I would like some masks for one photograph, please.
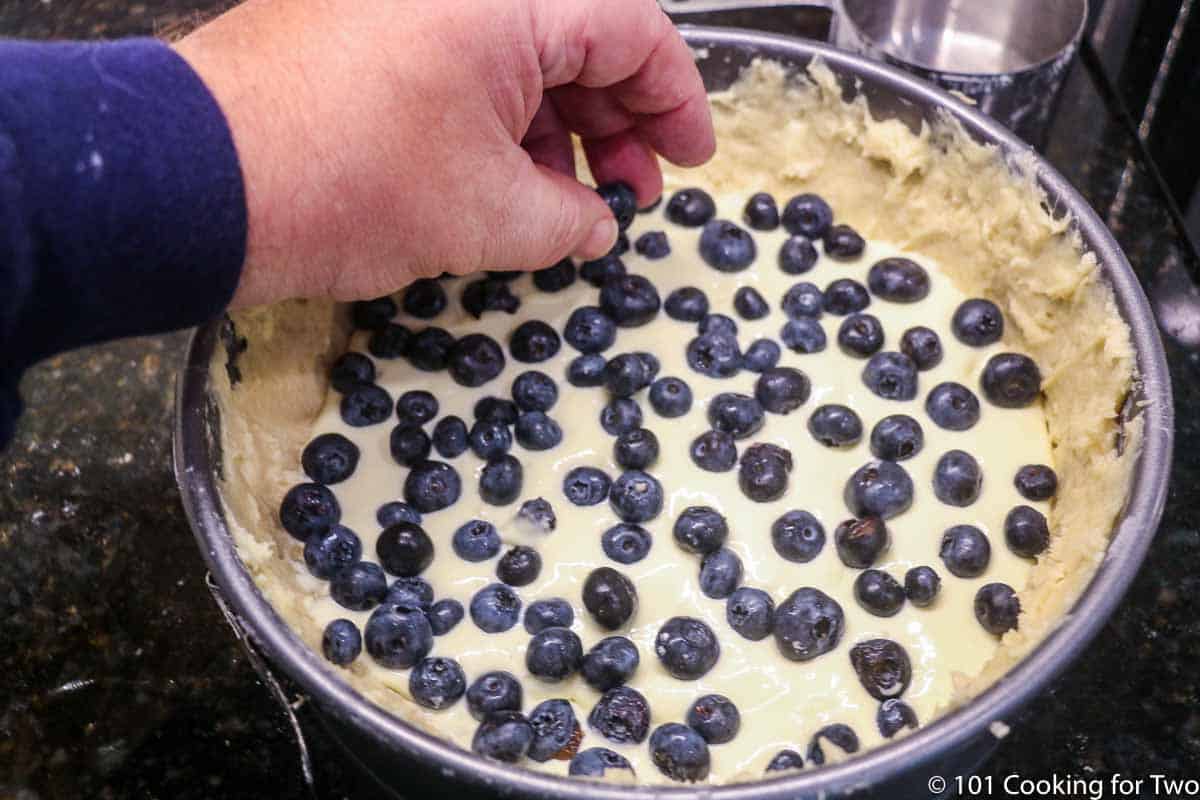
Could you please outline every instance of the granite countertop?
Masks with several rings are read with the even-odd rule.
[[[113,797],[257,798],[268,785],[276,798],[371,796],[301,707],[299,714],[315,764],[315,789],[305,785],[291,724],[252,667],[206,591],[204,567],[181,508],[170,464],[173,383],[187,337],[180,333],[118,342],[56,357],[29,371],[22,388],[28,408],[11,448],[0,455],[0,642],[0,797],[35,798]],[[1166,339],[1179,418],[1171,492],[1162,526],[1133,588],[1092,645],[1030,708],[981,773],[996,776],[1188,775],[1200,761],[1200,579],[1200,455],[1200,353]],[[1194,278],[1200,273],[1132,139],[1116,121],[1090,70],[1077,63],[1061,102],[1045,153],[1104,216],[1147,286],[1163,285],[1162,265],[1180,263]],[[0,6],[0,35],[100,37],[171,32],[220,2],[165,0],[151,4],[100,0],[20,0]]]

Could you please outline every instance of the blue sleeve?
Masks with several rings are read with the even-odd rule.
[[[0,448],[9,441],[20,406],[16,385],[25,367],[49,355],[84,344],[192,326],[218,315],[232,298],[246,252],[247,214],[240,166],[226,119],[205,86],[182,58],[158,40],[137,39],[101,44],[67,43],[44,44],[0,41]]]

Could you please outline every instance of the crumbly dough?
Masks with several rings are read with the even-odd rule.
[[[1006,164],[994,149],[974,143],[951,121],[914,133],[898,121],[875,122],[863,100],[846,104],[831,73],[818,64],[807,81],[788,79],[780,65],[760,61],[731,89],[711,97],[720,151],[712,162],[696,170],[667,169],[667,190],[695,184],[729,196],[769,190],[781,201],[801,191],[816,191],[829,201],[839,217],[869,238],[936,265],[957,293],[994,299],[1006,315],[1005,347],[1027,352],[1037,360],[1044,375],[1046,428],[1061,486],[1050,510],[1052,546],[1024,576],[1020,629],[1007,634],[990,660],[959,676],[937,698],[938,706],[966,700],[993,683],[1061,621],[1103,557],[1113,522],[1127,495],[1141,428],[1127,424],[1124,456],[1115,453],[1116,415],[1134,379],[1131,338],[1091,254],[1082,253],[1068,220],[1047,214],[1042,196],[1020,164]],[[220,353],[212,369],[220,405],[225,460],[222,493],[240,553],[270,602],[316,648],[327,617],[313,611],[328,590],[306,573],[297,544],[277,525],[278,500],[300,479],[299,452],[329,413],[324,375],[351,338],[345,307],[308,300],[237,314],[234,323],[250,345],[237,361],[244,380],[231,387]],[[435,730],[439,718],[411,704],[404,681],[391,680],[365,656],[343,674],[356,689],[384,707]],[[717,776],[717,754],[735,743],[714,747],[714,779],[750,779],[762,773],[759,754]],[[654,724],[680,720],[686,701],[702,691],[689,683],[675,708],[655,712]],[[801,747],[820,722],[847,721],[835,715],[819,716],[789,741]],[[468,617],[451,636],[462,646],[475,631]],[[641,780],[662,779],[645,761],[642,744]],[[651,652],[642,646],[642,670],[659,667]],[[668,533],[656,535],[655,549],[674,549]],[[867,725],[855,727],[868,745],[879,739]],[[371,532],[357,528],[367,553],[373,552]],[[1002,533],[992,530],[993,554],[1004,550]],[[595,699],[581,698],[575,709],[583,717]],[[742,706],[746,731],[758,714]],[[812,401],[791,419],[802,425]],[[473,475],[464,470],[464,490],[473,490]],[[944,585],[953,581],[936,561],[925,560],[943,573]],[[849,619],[859,609],[843,601]],[[715,627],[723,641],[735,635]],[[829,536],[837,520],[824,520]],[[457,656],[453,647],[434,653]],[[758,644],[774,653],[770,639]],[[863,704],[868,720],[875,706]]]

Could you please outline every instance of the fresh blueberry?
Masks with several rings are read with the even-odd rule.
[[[698,333],[702,335],[707,334],[720,334],[737,337],[738,329],[737,322],[727,315],[716,313],[708,313],[699,321],[698,328]]]
[[[592,506],[603,502],[608,496],[611,485],[611,478],[599,468],[584,466],[571,469],[564,478],[562,487],[564,494],[573,505],[580,506]]]
[[[1033,501],[1043,501],[1051,499],[1057,491],[1058,482],[1056,474],[1051,467],[1044,465],[1024,465],[1018,471],[1014,479],[1015,488],[1025,499]]]
[[[975,347],[982,347],[999,341],[1002,337],[1004,329],[1004,321],[1002,313],[995,303],[984,299],[970,299],[962,303],[955,311],[951,323],[951,329],[955,336],[964,344]]]
[[[444,598],[432,604],[427,614],[433,634],[437,636],[443,635],[451,631],[464,617],[465,611],[460,601],[450,598]]]
[[[802,755],[794,750],[789,749],[785,749],[778,752],[771,760],[765,770],[767,773],[803,768],[804,764]]]
[[[406,288],[403,294],[402,303],[405,312],[420,319],[431,319],[439,314],[447,306],[447,299],[446,294],[439,281],[435,279],[425,278],[416,280]]]
[[[546,681],[557,682],[566,678],[578,671],[583,659],[583,650],[581,641],[575,633],[564,627],[549,627],[535,634],[531,639],[526,649],[525,658],[526,667],[530,673]]]
[[[863,519],[853,519],[842,521],[835,530],[835,544],[839,558],[846,566],[857,569],[864,569],[873,565],[879,556],[889,546],[890,538],[886,525],[879,517],[868,517]]]
[[[341,618],[333,620],[325,627],[322,637],[322,651],[326,659],[337,666],[345,666],[353,662],[360,655],[362,648],[362,636],[358,627],[352,620]]]
[[[650,534],[642,526],[625,523],[621,523],[608,529],[601,537],[601,546],[607,557],[621,564],[628,564],[635,563],[643,559],[648,554],[652,541]]]
[[[617,239],[612,249],[610,250],[610,254],[617,256],[623,255],[629,251],[631,246],[627,234],[623,231],[618,234]]]
[[[693,398],[691,390],[687,383],[677,377],[665,377],[657,380],[652,384],[648,394],[650,402],[656,413],[665,418],[674,418],[684,415],[690,410]]]
[[[918,566],[908,570],[905,576],[904,586],[906,598],[915,606],[924,608],[930,606],[935,600],[940,589],[941,580],[936,571],[928,566]]]
[[[825,311],[839,316],[843,316],[862,311],[871,304],[870,296],[866,288],[856,281],[848,278],[842,278],[831,282],[826,288],[823,295],[823,307]]]
[[[891,698],[901,696],[908,687],[912,678],[911,662],[905,649],[897,642],[882,638],[862,641],[852,647],[850,653],[851,664],[862,686],[872,697],[881,702]]]
[[[1019,598],[1011,587],[1003,583],[996,582],[984,585],[977,592],[973,603],[976,619],[987,632],[1000,637],[1008,631],[1017,629],[1021,607]]]
[[[764,413],[762,405],[754,397],[732,392],[726,392],[715,395],[708,405],[707,414],[708,421],[714,430],[728,433],[736,439],[745,438],[760,430],[764,422]]]
[[[852,447],[862,439],[863,425],[857,413],[848,407],[836,404],[827,404],[819,407],[811,414],[807,426],[809,432],[815,440],[827,447]]]
[[[611,741],[619,743],[640,743],[644,741],[649,730],[650,718],[650,708],[644,696],[633,688],[622,685],[606,690],[588,715],[588,722],[598,733]]]
[[[850,260],[858,258],[865,248],[865,241],[860,234],[848,225],[840,224],[829,228],[822,238],[825,254],[837,260]]]
[[[876,262],[868,271],[868,286],[871,292],[882,299],[898,303],[912,303],[924,299],[930,291],[930,279],[925,269],[910,259],[899,257],[892,257]]]
[[[390,669],[408,669],[425,657],[432,648],[433,634],[425,613],[419,609],[399,605],[385,604],[374,610],[365,625],[364,636],[367,653],[381,666]]]
[[[720,649],[718,638],[707,624],[701,620],[693,617],[676,616],[669,619],[663,624],[655,638],[654,649],[665,669],[674,677],[680,680],[697,680],[709,672],[719,659]]]
[[[874,461],[861,466],[848,480],[844,488],[843,497],[848,508],[856,517],[878,516],[885,520],[890,519],[907,510],[912,505],[914,488],[911,478],[902,466],[890,461]]]
[[[566,374],[567,381],[572,385],[580,388],[597,387],[603,385],[603,379],[606,360],[602,355],[595,353],[579,355],[568,364]]]
[[[607,204],[615,217],[620,231],[625,231],[632,223],[637,212],[636,196],[631,186],[625,182],[617,181],[600,185],[596,191]]]
[[[592,747],[580,752],[571,759],[568,769],[569,776],[603,778],[610,777],[609,772],[626,772],[631,780],[635,777],[633,768],[628,760],[611,749],[600,747]]]
[[[614,459],[618,465],[626,469],[639,470],[650,466],[657,460],[659,453],[659,443],[657,437],[649,430],[645,428],[637,428],[620,433],[614,444]]]
[[[392,411],[392,400],[386,390],[376,384],[359,384],[349,388],[340,401],[340,416],[347,425],[354,427],[364,427],[380,423],[388,419]]]
[[[596,690],[604,692],[626,683],[636,671],[640,662],[640,656],[636,645],[628,638],[621,636],[610,636],[599,641],[584,657],[580,671],[585,681]]]
[[[598,259],[584,262],[580,267],[579,274],[582,279],[592,286],[598,288],[602,286],[607,279],[620,277],[627,274],[626,267],[619,256],[611,252]]]
[[[553,757],[564,758],[573,754],[578,745],[578,739],[582,735],[570,702],[563,699],[549,699],[535,706],[528,716],[528,720],[535,734],[528,751],[529,758],[543,763]]]
[[[602,286],[599,297],[599,305],[602,311],[615,322],[617,326],[626,328],[642,326],[652,321],[661,307],[661,302],[658,292],[652,283],[642,275],[629,274],[607,279]]]
[[[923,444],[923,431],[919,423],[909,415],[898,414],[885,417],[876,424],[871,433],[870,440],[870,448],[873,455],[885,461],[900,461],[909,459],[921,451]]]
[[[802,274],[812,269],[818,257],[817,251],[810,238],[800,235],[794,235],[785,240],[780,249],[777,260],[782,273],[794,275]]]
[[[824,765],[826,758],[822,744],[823,739],[848,754],[856,753],[861,746],[858,737],[850,727],[842,723],[834,723],[822,727],[813,735],[807,750],[807,757],[810,763],[816,766]]]
[[[522,545],[518,545],[509,549],[499,560],[496,567],[496,575],[505,584],[516,587],[526,586],[535,581],[540,574],[542,566],[542,560],[540,555],[535,549]]]
[[[552,293],[560,291],[572,285],[576,279],[576,270],[571,258],[565,258],[554,265],[534,272],[532,278],[534,285],[543,292]]]
[[[335,433],[326,433],[317,436],[306,445],[301,456],[301,464],[305,474],[315,482],[328,485],[338,483],[350,477],[356,469],[360,454],[358,447],[345,436]]]
[[[773,624],[773,631],[779,652],[786,658],[793,661],[808,661],[834,649],[840,641],[845,624],[844,613],[837,601],[816,588],[804,587],[795,591],[775,609]]]
[[[1044,552],[1049,544],[1050,535],[1045,516],[1030,506],[1020,505],[1011,509],[1004,520],[1004,530],[1006,541],[1011,551],[1022,557],[1032,558]]]
[[[600,417],[601,427],[610,435],[617,436],[622,433],[640,428],[643,421],[642,411],[638,403],[630,397],[619,397],[614,399],[603,408]]]
[[[610,393],[616,397],[628,397],[646,387],[652,379],[643,360],[633,353],[624,353],[615,356],[607,361],[604,372],[604,384]]]
[[[689,342],[686,352],[687,363],[693,370],[712,378],[727,378],[737,374],[741,368],[742,357],[736,337],[727,333],[711,333],[698,336]]]
[[[540,363],[553,357],[560,349],[561,341],[558,333],[546,323],[539,320],[530,320],[520,324],[509,337],[509,348],[515,360],[525,363]],[[501,355],[501,367],[503,362]]]
[[[713,219],[705,224],[699,240],[699,252],[702,258],[708,265],[721,272],[736,272],[746,269],[756,258],[756,245],[750,233],[731,221],[720,219]]]
[[[405,577],[418,575],[432,562],[434,555],[434,544],[428,535],[419,525],[409,522],[399,522],[383,530],[376,542],[376,550],[380,563],[389,573]]]
[[[599,353],[611,346],[616,338],[616,323],[597,306],[582,306],[574,310],[570,315],[564,327],[563,338],[574,348],[582,353]]]
[[[534,732],[528,721],[519,711],[497,711],[486,717],[477,729],[472,739],[471,747],[472,751],[484,757],[503,762],[516,763],[528,752],[534,737]]]
[[[789,367],[772,367],[765,370],[756,381],[754,393],[756,400],[766,411],[777,414],[787,414],[803,405],[811,394],[811,382],[802,371]]]
[[[409,678],[409,692],[414,701],[427,708],[438,710],[448,707],[458,701],[466,691],[466,680],[461,666],[454,659],[442,657],[428,657],[423,659],[412,668]]]
[[[700,227],[712,219],[716,212],[716,206],[711,196],[703,190],[698,188],[690,188],[678,191],[668,200],[665,212],[666,218],[676,224],[686,227]]]
[[[384,359],[396,359],[408,354],[414,338],[412,332],[405,326],[393,323],[389,323],[369,334],[367,345],[368,352],[377,358]]]
[[[520,616],[522,603],[518,595],[508,586],[501,583],[492,583],[477,592],[472,598],[469,605],[469,613],[476,626],[486,633],[500,633],[508,630],[515,626]]]
[[[718,694],[708,694],[699,698],[689,706],[685,718],[687,725],[697,732],[708,744],[720,744],[729,742],[736,736],[740,727],[740,714],[734,703],[725,696]]]
[[[475,680],[466,691],[466,699],[469,712],[477,720],[481,720],[497,712],[506,711],[520,711],[523,699],[523,691],[520,683],[511,673],[504,671],[492,671],[484,674]]]
[[[512,292],[508,282],[490,277],[477,280],[467,284],[462,293],[461,298],[462,308],[476,319],[480,319],[485,312],[498,311],[513,315],[520,306],[520,300]],[[574,280],[573,266],[569,277]]]
[[[355,352],[347,352],[338,358],[333,365],[330,372],[330,383],[333,389],[341,393],[350,391],[359,384],[371,384],[375,379],[375,370],[374,363],[368,356]]]
[[[728,537],[729,531],[728,523],[723,515],[715,509],[707,506],[692,506],[685,509],[676,520],[673,526],[673,535],[676,542],[684,551],[700,554],[712,553],[722,547]]]
[[[690,456],[693,462],[702,469],[711,472],[725,472],[731,470],[736,465],[738,458],[736,443],[732,435],[719,431],[711,430],[701,434],[694,439],[690,447]]]
[[[523,485],[523,468],[519,460],[509,453],[488,461],[480,473],[479,478],[479,493],[484,502],[498,506],[504,506],[516,500],[520,493]]]
[[[585,581],[582,591],[582,598],[585,607],[600,626],[610,631],[618,629],[631,619],[637,610],[638,600],[636,589],[631,581],[625,575],[610,567],[599,567],[592,571]]]
[[[419,577],[399,577],[389,587],[383,603],[418,608],[424,612],[428,613],[433,603],[434,593],[432,586],[426,581]]]
[[[458,384],[468,387],[478,387],[496,377],[504,368],[506,360],[502,348],[494,339],[484,334],[473,333],[465,336],[457,341],[449,354],[448,367],[451,376]],[[520,358],[518,351],[513,349],[514,357]]]
[[[829,205],[820,197],[814,194],[801,194],[790,199],[786,205],[782,217],[782,225],[789,233],[815,239],[823,237],[833,222],[833,212]]]
[[[671,250],[669,242],[665,233],[661,231],[649,231],[642,234],[635,240],[634,247],[635,251],[650,260],[656,260],[664,258],[670,254]]]
[[[840,348],[845,355],[864,358],[871,356],[884,345],[884,331],[881,323],[874,315],[865,314],[853,314],[845,318],[839,328],[837,339]]]
[[[1041,392],[1042,376],[1036,363],[1026,355],[1012,353],[1002,353],[993,356],[989,359],[983,371],[980,384],[984,395],[990,402],[1002,408],[1014,409],[1027,407],[1036,401]]]
[[[918,719],[914,710],[900,699],[890,698],[882,703],[877,711],[876,720],[878,730],[884,738],[892,738],[904,728],[914,729],[918,727]]]
[[[313,534],[325,531],[340,521],[341,509],[333,492],[325,486],[317,483],[304,483],[295,486],[287,492],[281,504],[279,514],[281,525],[291,536],[301,541],[307,541]]]
[[[769,594],[762,590],[748,587],[742,587],[735,590],[729,597],[726,604],[726,619],[731,628],[744,638],[753,641],[758,641],[767,637],[773,630],[775,605]]]
[[[431,441],[429,436],[419,427],[408,425],[402,423],[394,427],[389,436],[389,450],[394,460],[401,465],[410,467],[427,459],[431,451]]]
[[[926,413],[935,424],[947,430],[960,431],[968,430],[979,421],[981,410],[979,400],[970,389],[960,384],[952,382],[943,382],[932,389],[926,399],[925,406]]]
[[[383,296],[374,299],[354,302],[352,306],[352,318],[356,328],[364,330],[375,330],[387,324],[396,313],[397,307],[393,299],[389,296]]]
[[[743,570],[740,558],[729,548],[721,548],[703,557],[698,578],[701,591],[705,596],[714,599],[724,599],[730,596],[741,581]]]
[[[764,373],[776,367],[781,356],[781,348],[774,340],[766,338],[760,338],[751,343],[743,353],[742,366],[746,370],[757,373]]]
[[[970,525],[956,525],[946,530],[942,536],[939,554],[948,571],[955,576],[963,578],[974,578],[980,576],[989,567],[991,547],[987,537],[978,527]]]
[[[420,426],[436,417],[439,407],[436,398],[429,392],[422,390],[410,390],[401,394],[396,403],[396,411],[398,419],[401,423],[416,426]]]
[[[453,336],[442,328],[430,327],[414,334],[404,353],[412,365],[423,371],[438,371],[446,368],[455,343]]]
[[[887,573],[876,569],[867,569],[860,573],[855,580],[853,589],[855,598],[861,607],[870,614],[881,617],[889,617],[898,613],[905,600],[905,590],[896,579]]]
[[[517,520],[539,533],[548,533],[554,531],[557,526],[557,519],[552,505],[545,499],[541,497],[536,497],[523,502],[517,514]]]
[[[943,351],[940,339],[935,331],[923,326],[916,326],[905,331],[901,338],[900,351],[913,360],[919,370],[923,371],[931,369],[939,364],[943,357]]]
[[[735,310],[743,319],[750,320],[760,319],[768,315],[770,310],[768,303],[754,287],[745,286],[738,289],[735,293],[733,302]]]
[[[808,281],[795,284],[786,291],[781,300],[781,308],[789,319],[818,319],[823,315],[824,297],[820,289]]]
[[[487,422],[496,422],[506,425],[514,425],[520,412],[516,404],[509,400],[489,396],[482,398],[474,404],[473,415],[476,421]]]
[[[467,522],[458,527],[452,537],[452,547],[457,555],[464,560],[471,562],[478,562],[487,560],[495,556],[499,552],[501,545],[499,533],[493,524],[483,520],[475,519]]]
[[[772,502],[780,498],[786,493],[788,477],[793,467],[793,460],[790,451],[771,443],[757,443],[750,446],[743,454],[740,460],[739,475],[739,486],[746,497],[755,502]]]
[[[827,337],[821,325],[817,320],[809,318],[792,319],[785,323],[780,333],[780,337],[784,345],[794,352],[804,354],[810,354],[823,351],[827,344]]]
[[[697,288],[688,286],[676,289],[668,295],[664,304],[664,310],[668,317],[677,321],[690,322],[698,322],[708,314],[709,308],[709,302],[704,292]]]
[[[431,439],[433,447],[441,458],[454,458],[460,455],[468,449],[468,432],[465,422],[459,417],[451,415],[442,418],[434,427]]]
[[[562,598],[551,598],[535,601],[528,606],[525,613],[523,622],[525,630],[532,635],[552,627],[569,628],[574,620],[574,613],[571,604]]]
[[[309,572],[319,579],[328,580],[343,568],[360,560],[362,552],[362,546],[359,538],[352,530],[336,523],[324,531],[315,532],[309,537],[304,546],[303,556]]]
[[[932,483],[935,495],[941,502],[958,507],[965,507],[974,503],[980,495],[983,479],[982,471],[976,459],[963,450],[952,450],[943,454],[936,463]]]
[[[782,515],[772,524],[771,533],[772,544],[777,554],[785,560],[795,563],[805,563],[814,559],[823,548],[826,538],[824,527],[811,513],[801,510],[789,510]]]
[[[742,219],[752,229],[762,231],[768,231],[776,229],[780,223],[780,215],[774,198],[769,193],[761,192],[751,196],[744,207]]]
[[[403,489],[403,495],[406,502],[420,513],[428,513],[448,507],[456,502],[461,494],[461,480],[456,470],[447,463],[434,461],[425,461],[414,464],[406,477]]]
[[[390,501],[380,506],[376,513],[376,520],[382,529],[401,522],[410,522],[419,525],[422,521],[422,515],[406,503],[401,501]]]
[[[534,370],[522,372],[512,383],[512,397],[518,408],[524,411],[548,411],[556,402],[558,398],[558,388],[553,378],[542,372]]]
[[[651,381],[657,377],[661,369],[661,363],[657,356],[652,353],[644,351],[639,351],[634,353],[643,363]],[[648,380],[647,385],[650,385]]]
[[[562,441],[563,433],[559,424],[554,420],[541,411],[529,411],[520,415],[515,426],[516,439],[521,446],[527,450],[536,451],[548,450],[556,446]]]

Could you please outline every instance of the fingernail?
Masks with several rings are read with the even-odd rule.
[[[573,255],[578,258],[585,260],[597,259],[606,254],[612,249],[616,242],[618,231],[617,224],[614,218],[610,217],[598,222],[593,226],[589,234]]]

